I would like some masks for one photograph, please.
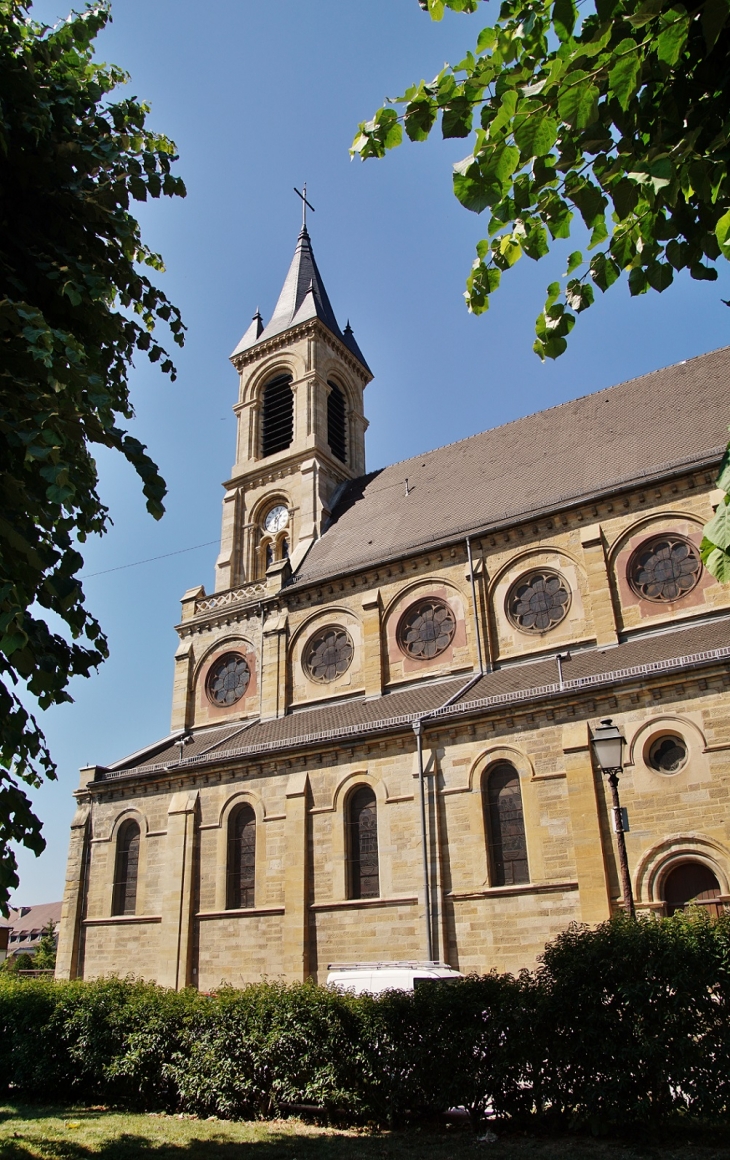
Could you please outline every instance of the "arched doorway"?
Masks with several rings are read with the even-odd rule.
[[[664,881],[663,894],[667,915],[671,915],[690,905],[697,905],[706,910],[710,917],[718,918],[725,908],[718,900],[721,892],[717,878],[707,866],[698,862],[685,862],[672,869]]]

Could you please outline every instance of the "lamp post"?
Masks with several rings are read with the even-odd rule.
[[[621,880],[625,908],[631,917],[635,917],[635,909],[627,856],[623,820],[618,789],[619,776],[623,769],[622,754],[624,740],[618,727],[613,724],[612,719],[606,719],[592,732],[591,743],[599,770],[605,775],[611,788],[614,819],[614,828],[616,833]]]

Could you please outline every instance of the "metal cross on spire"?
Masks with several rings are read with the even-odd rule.
[[[315,209],[307,199],[306,194],[307,187],[305,182],[303,185],[303,192],[301,192],[294,186],[294,192],[302,199],[302,230],[306,230],[306,213],[307,207],[315,213]]]

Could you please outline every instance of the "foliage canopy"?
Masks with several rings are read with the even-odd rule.
[[[23,685],[43,709],[71,699],[66,687],[74,675],[86,675],[107,656],[107,644],[97,620],[86,610],[79,573],[83,560],[78,548],[90,533],[104,533],[110,518],[99,497],[92,443],[119,450],[140,475],[149,513],[159,519],[166,487],[146,449],[119,424],[133,417],[127,378],[135,353],[142,352],[174,379],[174,365],[153,334],[160,320],[168,325],[175,343],[182,346],[184,329],[179,313],[145,271],[163,271],[162,259],[144,244],[130,202],[185,194],[183,182],[170,169],[176,159],[174,143],[145,127],[149,108],[135,98],[111,101],[108,95],[128,78],[119,68],[93,63],[93,40],[111,18],[106,0],[48,29],[29,18],[30,0],[0,0],[0,458],[3,468],[0,480],[0,909],[18,880],[11,840],[40,853],[44,846],[40,824],[22,787],[55,777],[55,767],[40,728],[17,694]]]
[[[503,0],[497,20],[480,31],[474,48],[457,65],[445,67],[432,81],[414,84],[360,125],[351,152],[363,159],[383,156],[406,137],[415,142],[425,140],[439,120],[443,138],[473,137],[473,151],[453,168],[455,197],[469,210],[489,213],[486,237],[479,241],[465,296],[470,311],[484,313],[504,274],[524,256],[540,261],[558,239],[569,239],[579,221],[588,233],[586,248],[570,253],[563,281],[552,281],[536,325],[534,349],[542,360],[562,355],[577,315],[594,304],[595,288],[603,293],[624,277],[632,296],[668,289],[678,271],[687,269],[694,280],[717,280],[717,261],[730,258],[730,0],[703,0],[688,7],[674,0]],[[727,497],[706,529],[702,560],[718,579],[730,582],[730,508]],[[448,9],[472,14],[480,10],[480,0],[418,0],[436,21]],[[726,456],[718,486],[730,489],[730,456]]]

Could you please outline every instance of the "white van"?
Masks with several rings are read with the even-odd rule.
[[[423,986],[440,985],[451,983],[464,977],[458,972],[441,962],[395,961],[390,962],[356,963],[349,964],[333,963],[328,965],[327,984],[358,995],[365,993],[377,995],[389,990],[413,991]]]

